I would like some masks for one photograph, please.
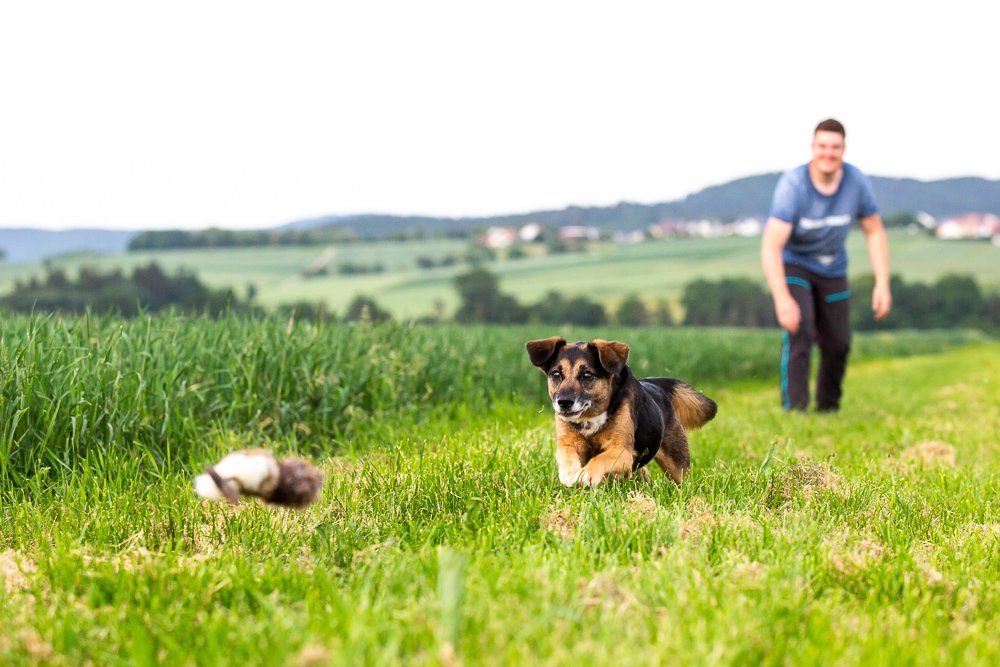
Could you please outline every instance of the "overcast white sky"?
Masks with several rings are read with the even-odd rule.
[[[275,225],[304,217],[362,212],[477,215],[632,201],[664,201],[737,177],[807,162],[812,127],[823,117],[836,116],[848,126],[848,159],[870,174],[930,178],[968,175],[1000,178],[1000,53],[997,3],[833,2],[675,3],[599,2],[343,2],[52,2],[33,0],[0,4],[0,226],[136,228]]]

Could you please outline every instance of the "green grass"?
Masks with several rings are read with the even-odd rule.
[[[382,274],[355,276],[331,275],[304,280],[299,273],[323,254],[326,247],[292,247],[163,251],[91,258],[71,257],[53,263],[72,272],[85,265],[129,268],[155,259],[168,269],[191,268],[212,287],[233,287],[242,297],[249,282],[258,287],[258,302],[267,307],[301,300],[322,301],[341,312],[356,294],[371,295],[398,317],[414,317],[431,314],[439,302],[448,315],[458,306],[453,277],[469,269],[465,266],[420,270],[415,263],[420,254],[437,258],[464,252],[465,242],[444,239],[401,243],[362,243],[336,246],[331,268],[341,261],[367,265],[382,262],[388,270]],[[763,281],[759,263],[759,238],[726,238],[722,239],[673,239],[633,245],[600,244],[588,254],[543,255],[490,263],[487,267],[500,276],[502,289],[517,295],[521,301],[536,301],[552,289],[570,295],[585,294],[612,306],[633,291],[652,301],[662,297],[676,302],[685,284],[698,277],[713,279],[728,276],[745,276]],[[929,282],[948,272],[972,273],[987,291],[1000,288],[1000,250],[988,243],[944,242],[897,232],[889,236],[893,270],[908,280]],[[848,247],[853,275],[871,272],[862,234],[856,232],[849,237]],[[15,278],[43,274],[39,266],[0,264],[0,292],[10,289]]]
[[[30,446],[43,464],[0,479],[0,572],[10,571],[0,590],[0,662],[7,664],[660,664],[995,664],[1000,657],[998,475],[1000,344],[952,336],[863,336],[848,375],[841,415],[784,415],[773,378],[736,361],[767,353],[765,339],[733,332],[609,331],[633,344],[633,364],[673,367],[720,402],[720,416],[691,438],[695,470],[679,490],[657,474],[652,483],[621,482],[592,491],[563,489],[555,476],[551,417],[539,393],[542,377],[521,358],[526,329],[304,328],[169,318],[142,323],[14,318],[0,325],[7,374],[0,400],[7,451]],[[223,452],[253,444],[314,454],[328,476],[323,500],[304,512],[289,512],[247,503],[236,508],[200,502],[189,489],[192,475]],[[387,401],[383,411],[314,418],[309,437],[291,422],[299,409],[308,420],[306,376],[335,371],[353,378],[343,412],[355,403]],[[956,463],[915,460],[906,452],[930,440],[953,446]],[[150,435],[152,441],[130,440],[129,422]],[[475,343],[485,351],[455,369]],[[375,346],[374,362],[364,355],[363,340]],[[279,422],[261,428],[258,416]]]

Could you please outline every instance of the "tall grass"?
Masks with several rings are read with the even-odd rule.
[[[92,457],[125,452],[159,467],[183,464],[210,438],[221,433],[286,440],[295,448],[325,453],[360,446],[379,436],[386,421],[416,420],[432,412],[437,420],[485,411],[499,400],[542,404],[543,383],[523,352],[523,341],[552,334],[551,328],[521,327],[508,328],[317,325],[275,318],[255,320],[232,317],[215,320],[171,315],[146,319],[7,317],[0,322],[0,471],[3,480],[45,470],[57,475]],[[700,386],[717,386],[741,380],[775,377],[777,336],[768,331],[670,329],[566,330],[567,338],[584,339],[599,336],[626,340],[633,345],[632,365],[639,375],[678,375]],[[860,339],[859,354],[896,355],[940,350],[977,339],[975,333],[880,334]]]

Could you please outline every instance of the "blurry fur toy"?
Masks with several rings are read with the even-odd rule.
[[[212,500],[224,500],[237,505],[241,495],[255,496],[270,504],[299,508],[314,502],[319,496],[323,481],[323,474],[310,463],[301,459],[291,457],[277,460],[271,452],[261,449],[255,449],[235,452],[226,456],[214,466],[208,466],[194,481],[195,492],[201,497]]]

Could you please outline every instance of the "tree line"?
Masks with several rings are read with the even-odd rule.
[[[214,228],[199,230],[158,230],[141,232],[132,238],[127,245],[127,251],[142,251],[176,249],[222,248],[277,246],[305,246],[338,243],[386,241],[400,242],[426,239],[430,237],[441,238],[466,239],[482,230],[476,228],[436,232],[433,236],[421,229],[401,230],[382,236],[369,233],[359,233],[351,227],[330,226],[303,230],[233,230]]]
[[[359,234],[352,227],[330,226],[303,230],[233,230],[214,228],[199,230],[153,230],[139,233],[128,242],[127,249],[131,252],[175,249],[226,248],[272,246],[307,246],[333,243],[380,242],[400,242],[424,240],[430,238],[462,240],[471,241],[471,247],[461,255],[450,255],[438,260],[425,256],[418,257],[419,268],[431,268],[463,262],[491,261],[497,259],[496,252],[479,244],[475,239],[487,229],[482,226],[440,230],[430,233],[420,228],[396,230],[385,235],[370,233]],[[508,259],[517,259],[527,255],[524,246],[530,244],[544,244],[549,254],[587,251],[587,242],[560,239],[557,227],[545,227],[536,240],[529,242],[519,241],[505,252]]]
[[[890,278],[894,304],[889,316],[878,322],[872,317],[869,297],[875,280],[869,274],[854,281],[850,309],[852,325],[858,331],[873,330],[959,328],[974,328],[992,332],[1000,331],[1000,293],[985,294],[972,276],[949,274],[932,283],[908,282],[895,275]],[[460,297],[460,306],[453,319],[459,322],[481,322],[507,324],[531,322],[596,326],[614,323],[629,326],[666,325],[675,323],[668,304],[661,300],[655,308],[650,308],[636,295],[630,295],[613,311],[584,296],[565,297],[553,291],[535,304],[522,304],[513,295],[501,293],[497,277],[482,269],[477,269],[456,277],[455,285]],[[777,326],[772,299],[762,284],[747,278],[725,278],[717,280],[696,279],[684,287],[680,301],[684,311],[683,326],[720,326],[766,328]]]
[[[630,295],[612,312],[600,303],[581,295],[567,297],[555,291],[550,292],[536,303],[522,304],[513,296],[500,291],[498,277],[484,269],[478,268],[454,278],[454,285],[460,296],[460,305],[454,316],[456,322],[465,323],[480,322],[487,323],[510,324],[531,322],[596,326],[608,324],[613,322],[627,326],[662,325],[673,325],[673,317],[668,304],[664,301],[659,302],[655,308],[649,309],[644,302],[635,295]]]
[[[994,332],[1000,331],[1000,292],[984,293],[972,275],[945,274],[932,283],[908,282],[898,275],[891,276],[890,284],[893,300],[892,312],[882,321],[875,321],[871,315],[870,296],[874,283],[874,279],[870,274],[852,281],[851,318],[853,327],[859,330],[925,329],[940,328],[971,328]]]
[[[970,275],[947,274],[930,283],[909,282],[897,275],[890,276],[890,287],[893,299],[892,310],[886,318],[877,322],[872,315],[870,297],[874,284],[874,276],[867,274],[851,281],[850,315],[852,328],[859,331],[922,329],[970,328],[993,332],[1000,331],[1000,293],[984,293],[975,279]],[[698,326],[723,326],[768,327],[777,326],[772,299],[764,287],[749,279],[730,278],[716,281],[696,280],[685,287],[681,301],[685,311],[684,324]]]
[[[90,267],[82,267],[75,278],[71,278],[64,269],[48,266],[46,276],[16,280],[12,291],[0,299],[0,309],[26,313],[41,311],[71,314],[90,312],[128,317],[171,310],[184,313],[217,316],[223,313],[262,316],[266,314],[265,308],[253,303],[257,290],[253,284],[247,285],[246,298],[240,299],[233,289],[213,289],[205,285],[193,272],[181,270],[171,276],[153,261],[127,273],[118,268],[104,272]],[[317,321],[330,320],[380,322],[391,320],[392,315],[368,296],[357,295],[339,318],[323,303],[301,301],[279,307],[278,312],[287,317]]]
[[[138,234],[129,241],[127,248],[131,251],[202,248],[230,248],[234,247],[315,245],[336,240],[347,240],[339,238],[336,230],[315,231],[311,230],[231,230],[211,228],[197,231],[175,230],[146,231]]]
[[[66,313],[99,312],[131,316],[173,309],[183,312],[216,315],[223,312],[263,314],[265,310],[253,303],[257,289],[248,284],[246,299],[239,298],[232,289],[213,289],[202,283],[194,273],[182,270],[170,276],[155,261],[126,272],[116,269],[105,272],[84,266],[72,280],[63,269],[49,267],[46,277],[16,281],[12,292],[0,299],[0,307],[19,312],[38,310]],[[676,323],[669,302],[661,298],[653,304],[631,293],[613,309],[583,295],[568,296],[552,291],[534,303],[522,303],[514,296],[501,291],[498,277],[480,266],[456,277],[453,282],[461,303],[451,319],[460,323],[520,324],[529,322],[591,326],[614,324],[626,326],[669,326]],[[869,274],[853,281],[850,308],[853,329],[860,330],[971,328],[1000,333],[1000,293],[984,293],[972,276],[948,274],[931,283],[908,282],[895,275],[890,278],[894,309],[886,319],[876,322],[871,314],[869,297],[874,281]],[[771,297],[760,283],[746,278],[725,278],[717,280],[696,279],[685,286],[680,301],[684,311],[683,326],[777,327]],[[391,313],[369,296],[356,295],[340,317],[321,302],[300,302],[279,307],[281,314],[302,319],[382,322],[393,319]],[[447,321],[443,304],[438,304],[435,314],[417,320],[425,323]]]
[[[105,272],[87,267],[82,267],[74,280],[63,269],[49,267],[45,278],[32,277],[26,280],[17,280],[11,293],[0,299],[0,306],[16,312],[47,311],[65,313],[81,313],[88,311],[134,316],[142,312],[157,312],[172,308],[183,312],[217,314],[226,311],[246,311],[249,303],[239,300],[231,289],[212,289],[202,283],[194,273],[182,270],[173,275],[166,274],[157,263],[135,267],[129,275],[118,269]]]

